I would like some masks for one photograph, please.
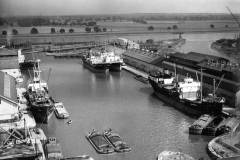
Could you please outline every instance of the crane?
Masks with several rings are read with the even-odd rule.
[[[233,14],[229,7],[226,6],[227,10],[229,11],[233,18],[235,20],[239,27],[240,29],[240,22],[239,22],[237,17]]]

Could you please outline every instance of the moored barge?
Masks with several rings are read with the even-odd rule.
[[[198,118],[189,128],[189,132],[190,134],[194,134],[201,135],[203,131],[204,128],[214,120],[214,117],[210,115],[206,114],[203,115],[199,117],[201,118]]]
[[[115,151],[118,152],[127,152],[131,151],[131,149],[127,143],[123,141],[123,140],[120,136],[120,135],[114,132],[110,129],[108,131],[107,129],[104,133],[104,136],[107,140],[114,148]]]
[[[110,144],[109,143],[105,138],[103,134],[98,132],[94,130],[92,132],[88,132],[90,133],[86,136],[87,139],[97,152],[101,154],[106,154],[113,153],[114,151],[114,149],[112,145]]]

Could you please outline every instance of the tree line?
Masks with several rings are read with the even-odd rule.
[[[85,31],[89,33],[90,32],[106,32],[107,30],[107,28],[103,27],[105,28],[101,28],[98,26],[94,26],[93,28],[89,27],[87,27],[86,26]],[[66,30],[63,28],[62,28],[58,31],[54,28],[53,27],[50,29],[50,33],[52,34],[59,33],[66,33]],[[11,33],[9,33],[5,30],[2,31],[2,35],[12,34],[15,35],[19,34],[17,29],[12,29]],[[37,28],[33,27],[32,29],[31,27],[30,34],[38,34],[39,32]],[[72,28],[71,28],[67,31],[70,33],[74,33],[76,31]]]

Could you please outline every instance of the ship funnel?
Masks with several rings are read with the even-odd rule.
[[[21,49],[20,48],[18,51],[18,61],[19,63],[23,63],[25,59],[25,57],[26,56],[22,55]]]
[[[19,49],[18,52],[18,57],[23,54],[21,54],[21,49]]]
[[[170,70],[165,69],[164,72],[166,74],[170,74],[169,71]]]

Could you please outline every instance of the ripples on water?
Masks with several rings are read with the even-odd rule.
[[[188,131],[188,127],[194,120],[173,108],[162,102],[154,96],[153,91],[150,86],[137,81],[133,77],[133,75],[125,71],[118,73],[96,74],[84,68],[78,59],[55,59],[47,57],[40,57],[42,61],[43,70],[47,70],[48,68],[52,68],[51,76],[49,82],[50,94],[58,100],[63,101],[68,111],[70,112],[73,123],[67,126],[66,120],[57,120],[54,115],[48,125],[43,125],[46,135],[57,137],[62,146],[64,155],[69,156],[87,154],[91,156],[96,160],[155,160],[158,153],[165,150],[181,151],[191,155],[196,158],[204,157],[205,159],[209,159],[206,150],[207,143],[212,137],[196,136],[189,136]],[[98,155],[86,139],[85,135],[94,128],[101,131],[105,129],[111,128],[118,132],[134,150],[128,153],[117,153],[109,155]],[[215,34],[215,39],[208,35],[207,37],[201,36],[195,38],[191,35],[184,35],[188,38],[185,46],[185,50],[189,50],[201,48],[201,50],[209,50],[210,41],[213,41],[222,35]],[[161,35],[163,39],[173,38],[173,35],[168,35],[168,37]],[[156,35],[152,38],[156,39],[160,35]],[[203,48],[202,44],[209,44]],[[149,35],[141,38],[147,39]],[[130,38],[140,38],[132,36]],[[46,74],[43,74],[46,80]],[[231,34],[227,35],[231,38]]]

